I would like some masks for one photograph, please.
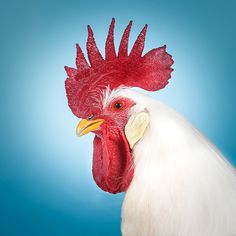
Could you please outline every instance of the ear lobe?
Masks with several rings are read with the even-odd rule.
[[[131,149],[132,149],[137,142],[142,138],[148,126],[150,121],[149,114],[146,112],[143,111],[133,115],[132,114],[128,121],[125,127],[125,134],[128,141]]]

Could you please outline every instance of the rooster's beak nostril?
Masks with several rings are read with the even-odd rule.
[[[93,120],[82,119],[77,126],[76,130],[76,134],[79,136],[80,136],[84,135],[92,131],[94,131],[98,129],[99,129],[100,125],[105,121],[103,119],[99,119]]]

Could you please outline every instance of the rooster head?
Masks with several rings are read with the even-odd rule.
[[[116,54],[114,43],[114,29],[115,21],[113,17],[109,30],[105,47],[105,59],[103,58],[96,45],[91,27],[88,27],[87,51],[90,64],[86,60],[80,47],[77,45],[76,69],[68,67],[65,67],[68,77],[65,82],[67,98],[69,106],[74,114],[78,117],[82,119],[77,127],[77,134],[81,136],[90,132],[95,132],[94,144],[93,163],[93,177],[98,186],[105,191],[112,193],[116,193],[126,191],[132,180],[134,173],[134,168],[131,151],[133,146],[137,141],[139,136],[146,128],[148,119],[144,112],[139,113],[136,117],[132,117],[132,109],[137,103],[133,100],[124,96],[113,96],[112,94],[117,88],[130,87],[138,87],[150,91],[155,91],[164,88],[170,79],[171,75],[173,61],[171,57],[166,51],[166,46],[154,49],[142,56],[144,45],[147,25],[145,25],[134,44],[128,56],[128,42],[132,21],[128,25],[123,34],[119,48],[118,54]],[[139,127],[137,135],[133,135],[131,127]]]

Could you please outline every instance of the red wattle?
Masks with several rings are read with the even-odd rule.
[[[123,131],[118,128],[114,128],[109,130],[107,127],[103,127],[101,136],[95,136],[94,141],[93,167],[93,176],[95,181],[99,187],[103,190],[114,194],[121,192],[126,191],[129,185],[132,180],[134,171],[132,158],[130,149],[127,140]]]

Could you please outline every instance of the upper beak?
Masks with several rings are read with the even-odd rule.
[[[98,129],[99,129],[100,125],[105,121],[103,119],[99,119],[93,120],[82,119],[77,126],[76,130],[76,134],[79,136],[80,136],[84,135],[92,131],[94,131]]]

